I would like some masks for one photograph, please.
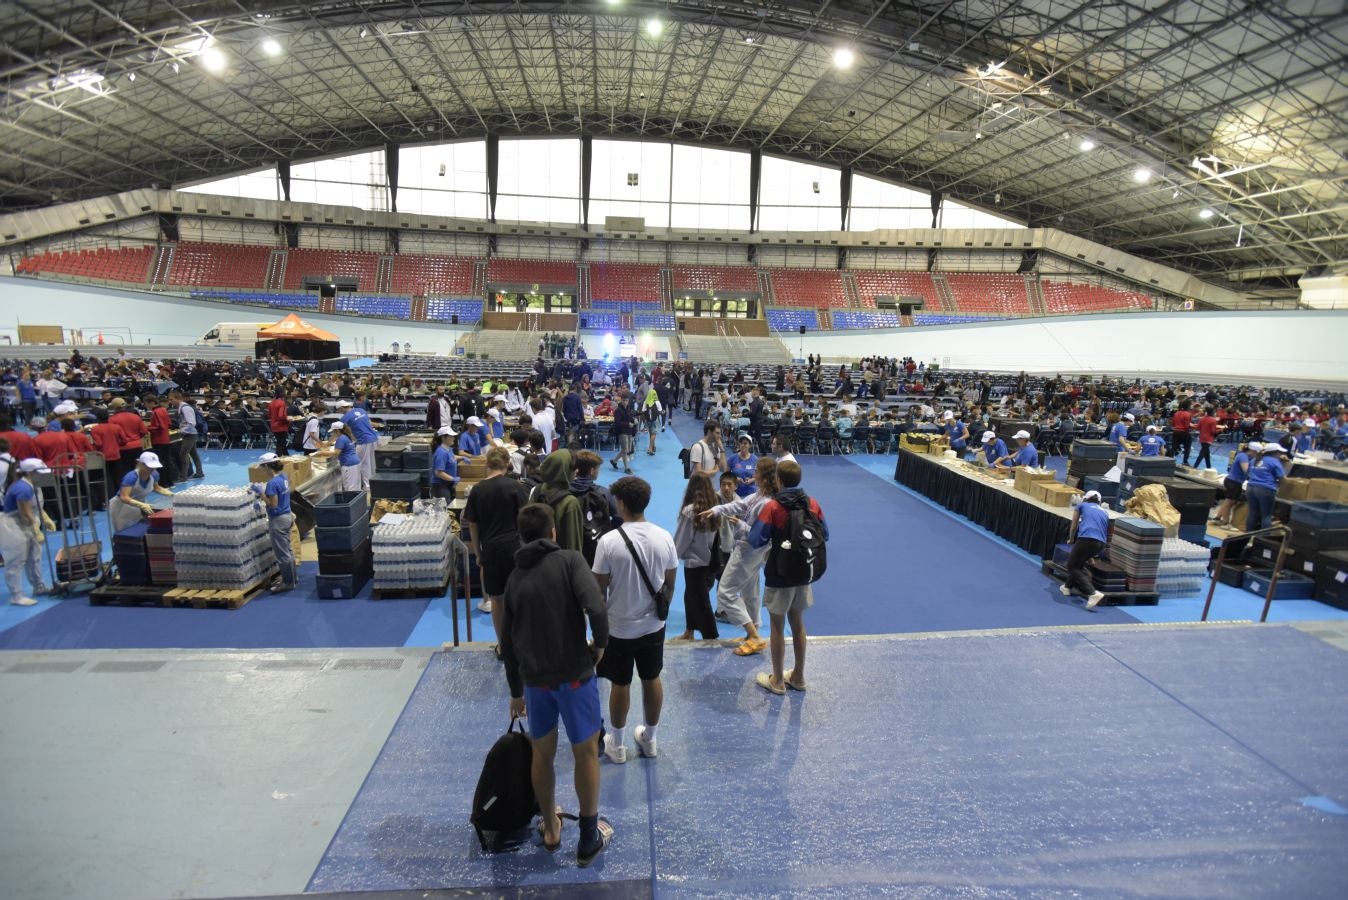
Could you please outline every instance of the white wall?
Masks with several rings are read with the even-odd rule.
[[[1044,372],[1165,372],[1239,376],[1320,378],[1348,381],[1348,311],[1192,312],[1054,317],[1003,322],[806,335],[802,351],[830,357],[857,357],[880,354],[940,362],[954,368]],[[793,340],[789,345],[794,354],[800,345]]]
[[[22,278],[0,279],[0,335],[17,342],[16,324],[61,325],[68,329],[82,329],[86,340],[93,343],[98,332],[103,331],[108,344],[121,343],[128,337],[133,344],[191,344],[217,322],[278,321],[288,312],[249,306],[206,302],[127,291]],[[301,311],[303,319],[339,336],[343,354],[364,353],[365,339],[376,353],[387,349],[392,341],[410,342],[414,351],[448,352],[466,328],[431,323],[389,322],[385,320],[325,315]]]

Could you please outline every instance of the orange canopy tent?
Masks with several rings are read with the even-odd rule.
[[[314,326],[292,313],[273,325],[259,331],[257,336],[261,339],[281,338],[305,340],[328,341],[335,342],[339,340],[336,335]]]

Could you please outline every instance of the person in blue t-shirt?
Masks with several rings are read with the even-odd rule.
[[[314,455],[324,457],[336,457],[339,464],[343,492],[357,492],[363,490],[361,460],[350,432],[341,421],[331,423],[329,434],[331,441]]]
[[[41,571],[41,545],[45,540],[39,494],[32,481],[33,473],[49,471],[41,458],[31,457],[12,464],[17,469],[14,480],[4,492],[3,514],[0,518],[0,551],[5,561],[4,576],[10,595],[10,604],[18,606],[33,606],[37,602],[33,597],[49,592]],[[23,588],[23,575],[28,578],[32,594],[25,594]]]
[[[995,464],[1000,468],[1021,467],[1038,467],[1039,457],[1037,449],[1031,442],[1029,431],[1021,430],[1012,436],[1018,445],[1018,449],[1013,455],[1000,457]]]
[[[1261,455],[1249,465],[1246,485],[1247,511],[1246,531],[1252,531],[1271,527],[1275,495],[1279,484],[1286,474],[1282,459],[1286,450],[1278,443],[1263,444]]]
[[[269,538],[279,571],[269,587],[271,594],[292,591],[297,586],[297,572],[291,539],[291,529],[294,521],[291,509],[290,485],[287,477],[284,473],[285,461],[275,453],[268,452],[261,457],[260,463],[276,473],[260,488],[267,508]]]
[[[970,435],[967,425],[955,415],[953,411],[947,410],[942,415],[943,424],[942,431],[950,441],[950,448],[962,457],[967,446]]]
[[[457,433],[448,425],[444,425],[436,431],[439,443],[433,454],[432,467],[433,473],[432,496],[443,498],[447,503],[453,501],[456,495],[456,487],[459,480],[456,456],[454,450],[454,439]]]
[[[466,419],[464,432],[459,436],[458,449],[458,457],[471,460],[486,451],[487,443],[483,430],[484,424],[478,416],[471,416]]]
[[[340,421],[347,427],[356,447],[356,452],[360,460],[361,490],[368,490],[370,478],[375,474],[375,448],[378,442],[377,425],[373,423],[365,409],[358,407],[347,409]],[[344,404],[349,405],[348,401],[339,401],[337,405],[341,409]]]
[[[1108,438],[1121,453],[1127,453],[1129,449],[1127,443],[1128,429],[1135,420],[1131,413],[1124,413],[1120,420],[1111,427]]]
[[[736,481],[736,495],[743,497],[753,494],[756,489],[754,478],[758,456],[752,452],[753,440],[749,433],[741,432],[736,438],[737,452],[727,458],[726,472],[734,476]]]
[[[1223,483],[1224,497],[1211,521],[1228,528],[1233,527],[1232,516],[1236,503],[1240,500],[1251,462],[1263,448],[1259,442],[1250,442],[1245,448],[1237,452],[1225,476]]]
[[[1139,441],[1142,457],[1159,457],[1164,455],[1165,441],[1158,433],[1159,429],[1155,424],[1147,426],[1145,435],[1141,437]]]
[[[1073,545],[1066,564],[1066,579],[1059,591],[1066,596],[1078,595],[1086,599],[1085,608],[1094,609],[1105,595],[1095,588],[1087,569],[1089,561],[1097,556],[1107,543],[1109,531],[1109,516],[1099,491],[1087,491],[1075,509],[1069,536]]]
[[[995,432],[989,430],[982,433],[982,450],[987,467],[993,467],[1004,457],[1008,456],[1008,449],[1004,441],[997,437]]]
[[[172,496],[172,491],[159,485],[159,474],[162,464],[157,454],[151,451],[145,451],[137,458],[133,469],[122,478],[118,493],[108,503],[108,513],[111,530],[114,534],[137,523],[155,510],[145,500],[151,493]]]

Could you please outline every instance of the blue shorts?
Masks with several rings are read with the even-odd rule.
[[[546,737],[556,729],[559,716],[565,726],[567,737],[571,744],[581,743],[592,737],[602,727],[597,680],[593,676],[583,682],[566,684],[554,689],[542,687],[525,687],[525,699],[530,737],[536,740]]]

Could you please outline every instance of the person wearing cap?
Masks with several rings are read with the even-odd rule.
[[[486,410],[488,415],[486,436],[488,445],[501,445],[505,439],[504,413],[503,404],[497,404]]]
[[[1129,428],[1135,419],[1132,413],[1124,413],[1120,419],[1113,424],[1109,432],[1108,439],[1120,453],[1127,453],[1129,449],[1127,437]]]
[[[327,458],[336,457],[339,464],[343,492],[356,492],[364,490],[362,464],[356,448],[356,444],[349,429],[340,420],[332,423],[329,430],[330,440],[313,455]]]
[[[1153,423],[1146,427],[1146,432],[1139,440],[1141,457],[1159,457],[1165,455],[1165,440],[1158,435],[1159,427]]]
[[[436,431],[438,443],[433,454],[432,466],[433,476],[431,495],[442,498],[448,503],[454,500],[456,495],[456,487],[459,480],[456,455],[454,449],[454,439],[457,434],[449,424],[445,424]]]
[[[1210,405],[1203,408],[1203,414],[1197,422],[1197,430],[1199,438],[1200,448],[1194,464],[1195,468],[1201,467],[1205,460],[1209,469],[1214,468],[1211,457],[1211,446],[1216,440],[1218,433],[1225,430],[1225,426],[1220,425],[1218,419],[1214,414],[1214,409]]]
[[[159,474],[162,464],[157,454],[146,450],[137,457],[134,468],[123,476],[118,493],[108,504],[109,525],[114,534],[135,524],[155,510],[145,499],[152,493],[171,496],[172,492],[158,484]]]
[[[273,471],[273,476],[263,485],[252,485],[253,489],[263,497],[266,505],[269,539],[279,569],[277,577],[269,584],[269,591],[274,594],[292,591],[297,586],[297,570],[291,538],[291,531],[294,519],[291,507],[291,491],[288,478],[284,472],[285,464],[284,457],[269,451],[261,456],[259,463]]]
[[[148,428],[139,413],[127,407],[126,401],[120,397],[116,397],[108,404],[111,411],[109,422],[119,428],[121,432],[120,472],[123,477],[135,469],[137,460],[142,452],[148,448]]]
[[[31,457],[19,461],[13,481],[4,492],[3,513],[0,517],[0,551],[6,563],[4,576],[10,595],[10,603],[17,606],[31,606],[36,604],[35,596],[49,592],[41,571],[41,544],[45,539],[43,532],[44,523],[51,521],[42,515],[39,495],[31,480],[34,473],[49,471],[40,458]],[[25,595],[23,588],[23,575],[28,577],[31,593]],[[54,532],[55,524],[51,523],[46,530]]]
[[[753,452],[753,439],[748,432],[740,431],[736,438],[736,453],[727,459],[726,472],[734,476],[736,480],[736,495],[740,497],[751,496],[755,491],[754,475],[759,457]]]
[[[1261,452],[1248,466],[1246,486],[1247,506],[1246,531],[1252,531],[1271,527],[1275,496],[1279,484],[1286,474],[1282,457],[1287,453],[1280,443],[1267,443],[1262,445]]]
[[[459,437],[458,450],[457,454],[459,458],[470,460],[482,454],[486,447],[485,435],[481,432],[485,424],[478,416],[469,416],[465,422],[465,429]]]
[[[942,430],[949,440],[951,449],[962,458],[966,449],[970,438],[970,434],[967,424],[951,410],[947,410],[942,413]]]
[[[64,430],[61,423],[63,419],[69,418],[73,419],[78,413],[78,406],[73,401],[61,401],[54,408],[45,430],[59,433]]]
[[[1038,467],[1039,459],[1037,448],[1031,443],[1029,431],[1021,430],[1012,435],[1018,446],[1018,450],[1012,455],[1004,455],[996,461],[995,465],[1000,468],[1021,467]]]
[[[67,442],[60,431],[49,430],[46,420],[39,415],[30,421],[30,427],[35,433],[33,441],[36,456],[42,459],[46,466],[51,467],[59,465],[68,452]]]
[[[1238,451],[1226,473],[1223,483],[1223,499],[1211,521],[1224,527],[1233,527],[1232,517],[1235,506],[1240,500],[1248,475],[1251,463],[1262,450],[1262,444],[1258,442],[1249,442],[1244,449]]]
[[[993,467],[997,465],[998,461],[1007,456],[1009,451],[1004,441],[998,437],[994,431],[988,430],[981,435],[981,440],[984,463],[988,467]]]
[[[1072,547],[1066,565],[1066,579],[1059,591],[1065,596],[1078,595],[1086,599],[1085,608],[1094,609],[1103,598],[1103,593],[1096,589],[1087,570],[1090,560],[1098,556],[1108,542],[1109,526],[1109,517],[1099,491],[1087,491],[1074,511],[1069,537]]]
[[[354,441],[357,455],[360,461],[360,490],[368,490],[370,481],[375,471],[375,448],[378,442],[378,436],[375,425],[364,408],[352,405],[350,401],[338,401],[337,408],[343,413],[340,420],[347,428],[349,434]],[[364,397],[362,392],[358,397]]]
[[[1312,449],[1318,428],[1318,424],[1314,418],[1308,417],[1302,421],[1293,450],[1297,454],[1308,454]]]

